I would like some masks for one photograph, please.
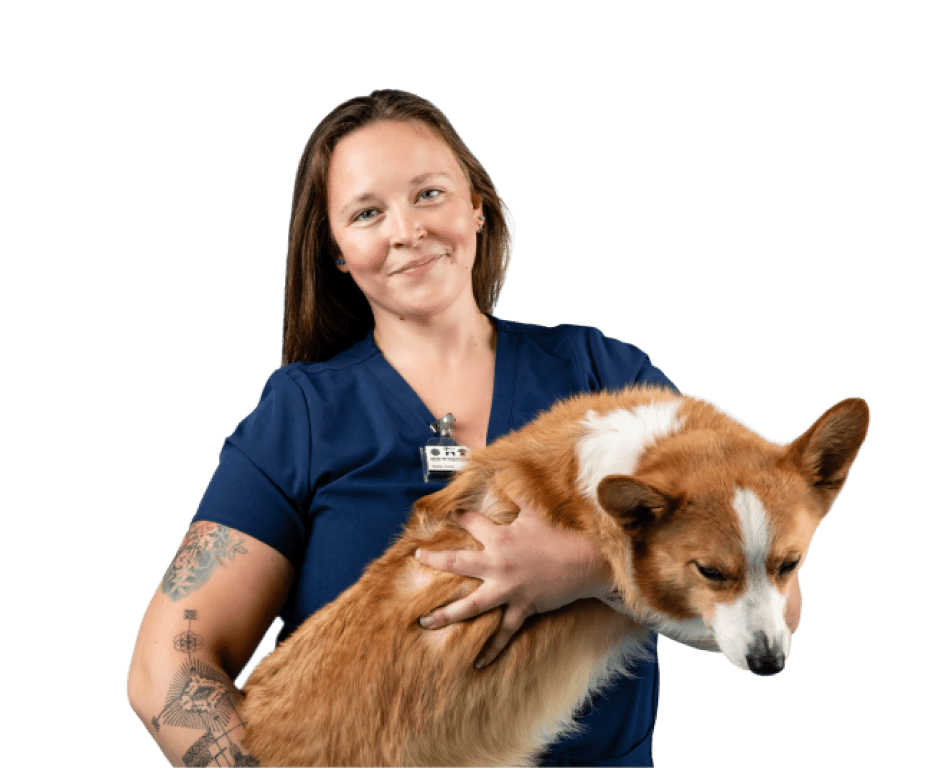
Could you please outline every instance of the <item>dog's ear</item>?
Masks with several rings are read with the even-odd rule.
[[[630,534],[639,534],[656,523],[677,506],[677,500],[656,488],[629,476],[621,475],[612,475],[603,479],[598,486],[598,501],[602,508],[616,519],[623,529]]]
[[[812,427],[785,450],[785,458],[799,470],[820,495],[826,507],[830,505],[842,487],[852,464],[866,436],[869,420],[869,408],[863,399],[856,398],[843,401],[831,408],[816,421]]]

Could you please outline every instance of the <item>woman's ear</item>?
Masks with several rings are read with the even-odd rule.
[[[485,224],[485,218],[481,203],[481,198],[473,192],[472,194],[474,223],[476,228],[476,233],[481,233]]]

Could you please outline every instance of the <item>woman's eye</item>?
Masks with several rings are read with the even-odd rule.
[[[354,221],[366,221],[373,218],[377,213],[375,209],[367,209],[357,213],[354,217]]]
[[[428,189],[421,192],[418,196],[419,200],[432,200],[438,196],[442,192],[438,189]]]

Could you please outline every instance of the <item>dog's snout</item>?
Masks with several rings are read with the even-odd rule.
[[[771,645],[766,634],[762,631],[757,633],[753,641],[749,646],[746,653],[746,661],[749,668],[754,674],[765,676],[777,674],[785,667],[785,656],[779,645]]]

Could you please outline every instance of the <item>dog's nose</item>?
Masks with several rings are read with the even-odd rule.
[[[757,632],[754,640],[747,650],[746,655],[746,661],[749,668],[755,674],[764,676],[777,674],[784,668],[785,656],[779,647],[772,649],[769,643],[767,636],[764,632]]]
[[[749,668],[754,674],[765,676],[777,674],[784,668],[784,659],[783,655],[778,653],[765,656],[757,656],[747,655],[746,658]]]

